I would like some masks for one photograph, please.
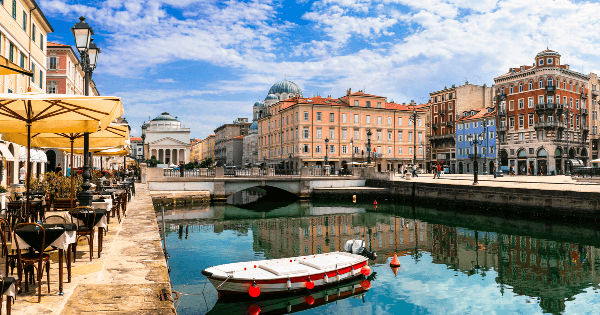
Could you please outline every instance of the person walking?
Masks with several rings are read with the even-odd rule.
[[[25,182],[26,178],[26,172],[25,163],[22,163],[19,172],[19,180],[22,185]]]
[[[54,172],[57,173],[58,176],[62,176],[62,169],[61,164],[60,162],[56,168],[55,168]]]
[[[411,176],[415,177],[418,177],[417,172],[417,166],[415,163],[413,166],[413,175]]]
[[[441,169],[442,171],[441,165],[438,164],[437,167],[437,171],[438,173],[437,178],[440,179],[441,173]]]
[[[66,173],[67,175],[65,176],[70,177],[71,175],[72,170],[72,166],[70,163],[69,166],[67,169]]]
[[[404,166],[402,163],[400,174],[401,172],[401,177],[404,177]]]
[[[433,169],[433,179],[436,179],[438,176],[437,167],[434,166]]]

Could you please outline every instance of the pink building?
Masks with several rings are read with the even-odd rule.
[[[46,89],[48,94],[59,94],[84,95],[84,73],[82,69],[76,53],[71,46],[52,42],[47,42],[47,62]],[[93,80],[90,84],[90,95],[95,96],[99,95]]]
[[[323,167],[327,149],[328,164],[336,170],[346,168],[353,162],[365,162],[367,158],[367,132],[371,130],[372,161],[379,171],[397,169],[403,164],[413,164],[414,151],[414,140],[416,139],[416,156],[418,164],[423,164],[423,151],[426,145],[425,132],[425,110],[416,104],[404,105],[387,102],[385,97],[356,92],[352,94],[349,89],[346,95],[340,98],[320,97],[305,98],[297,96],[276,102],[266,108],[266,112],[258,118],[258,135],[259,161],[275,167],[296,169],[300,167],[318,168]],[[410,118],[414,107],[420,116],[415,129]],[[328,139],[328,148],[325,146]]]

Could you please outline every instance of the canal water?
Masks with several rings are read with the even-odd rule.
[[[268,211],[241,208],[231,205],[212,205],[165,209],[166,245],[169,256],[170,275],[174,290],[182,294],[175,302],[178,314],[257,314],[284,314],[297,312],[306,314],[600,314],[600,296],[598,292],[600,277],[600,229],[580,223],[526,221],[512,218],[475,215],[449,209],[400,204],[379,204],[376,209],[373,205],[348,202],[298,201],[289,205],[265,206]],[[236,299],[219,298],[214,288],[200,272],[207,267],[228,263],[323,253],[341,250],[346,240],[360,238],[366,241],[367,247],[378,254],[378,260],[370,263],[374,271],[367,286],[361,280],[307,295],[255,302]],[[401,266],[395,275],[389,264],[394,252],[398,255]]]

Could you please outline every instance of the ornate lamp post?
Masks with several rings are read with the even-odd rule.
[[[467,137],[468,142],[473,146],[474,146],[474,154],[472,154],[472,158],[473,158],[475,163],[474,166],[474,180],[473,185],[477,185],[478,183],[478,167],[476,166],[477,162],[478,153],[477,146],[482,144],[483,142],[483,133],[479,134],[478,136],[476,133],[474,138],[471,134]]]
[[[488,120],[486,119],[484,119],[482,123],[482,126],[484,130],[484,135],[486,142],[484,157],[483,172],[484,175],[487,175],[487,168],[486,170],[488,147],[489,149],[488,142],[488,132],[487,134]]]
[[[89,88],[93,71],[96,66],[98,57],[100,50],[91,37],[94,33],[91,27],[85,21],[85,17],[80,17],[80,22],[76,23],[71,30],[75,38],[76,47],[80,53],[82,70],[84,71],[84,92],[87,97],[90,93]],[[78,199],[81,206],[92,206],[92,192],[90,191],[91,185],[90,181],[92,177],[90,164],[89,149],[89,133],[84,133],[84,154],[83,179],[82,190],[79,195]]]
[[[352,158],[351,157],[352,172],[354,169],[354,163],[353,165],[354,157],[354,152],[353,139],[352,137],[350,142],[351,146],[351,152]]]
[[[370,129],[367,129],[367,157],[367,164],[370,164],[371,162],[371,139],[372,133]]]
[[[329,148],[328,147],[329,140],[326,136],[325,143],[325,148],[326,154],[324,162],[325,165],[324,166],[325,169],[329,164],[328,159],[328,152]]]
[[[566,104],[565,103],[566,110],[565,108],[566,113],[565,118],[566,116],[566,148],[565,150],[566,154],[565,167],[566,171],[565,172],[565,176],[569,176],[571,175],[571,171],[569,165],[569,158],[570,160],[569,153],[569,131],[570,125],[571,111],[570,107]]]
[[[499,117],[496,123],[496,158],[495,165],[496,163],[496,168],[494,176],[497,177],[504,177],[501,169],[501,155],[499,162],[500,149],[501,139],[500,134],[497,129],[500,128],[501,119],[500,121]],[[505,105],[506,97],[503,90],[500,95],[496,96],[496,101],[498,105],[497,108],[497,118],[499,115],[501,110],[505,110]]]
[[[412,121],[414,129],[413,136],[413,163],[415,164],[417,163],[416,156],[416,142],[417,140],[416,127],[419,116],[420,117],[417,113],[415,108],[413,106],[413,113],[409,116],[409,120]]]
[[[142,141],[142,160],[144,160],[146,159],[145,152],[145,142],[147,126],[145,121],[141,127],[142,131],[142,137],[141,135]]]

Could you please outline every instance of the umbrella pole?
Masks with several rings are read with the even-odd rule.
[[[26,214],[28,218],[29,216],[29,212],[30,190],[30,175],[31,171],[30,162],[30,157],[31,135],[31,123],[27,123],[27,151],[26,164],[27,162],[26,171],[26,208]]]
[[[71,194],[70,199],[71,199],[70,204],[71,210],[73,207],[74,189],[73,185],[74,187],[73,161],[74,141],[75,140],[71,139],[71,147],[70,166],[70,186]]]

